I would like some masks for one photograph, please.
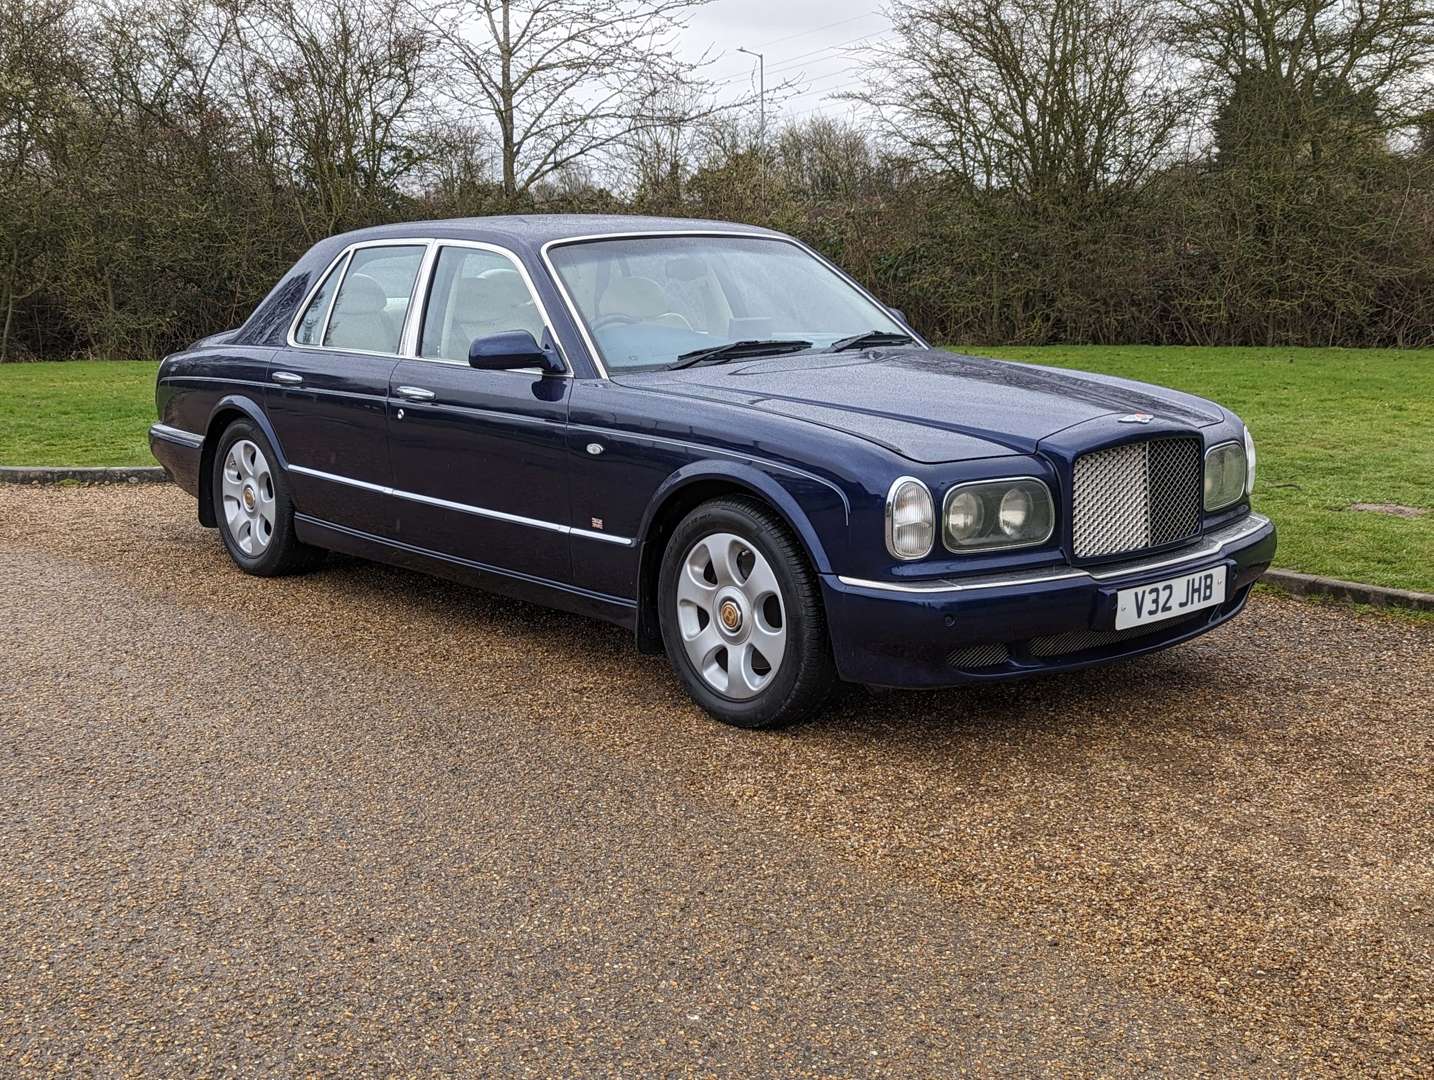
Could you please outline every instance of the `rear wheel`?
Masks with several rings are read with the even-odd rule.
[[[668,658],[693,699],[721,721],[748,729],[794,722],[820,706],[836,684],[818,583],[796,538],[777,516],[756,500],[736,497],[715,500],[698,507],[677,527],[667,546],[659,578],[660,625]]]
[[[215,517],[223,543],[234,561],[244,572],[260,576],[275,576],[307,570],[322,559],[324,552],[299,542],[294,533],[293,510],[286,479],[269,442],[250,420],[235,421],[223,432],[213,458],[211,492]]]

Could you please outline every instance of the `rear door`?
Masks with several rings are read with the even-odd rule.
[[[379,241],[350,248],[333,265],[292,329],[288,344],[270,363],[266,409],[288,460],[296,507],[305,514],[371,534],[392,538],[398,527],[388,489],[393,481],[387,443],[387,400],[391,376],[398,362],[419,270],[430,245],[426,241]]]
[[[570,582],[568,461],[565,435],[571,378],[537,371],[481,371],[467,365],[468,348],[475,338],[505,331],[526,330],[555,350],[545,314],[520,263],[502,248],[471,242],[439,242],[417,339],[417,357],[400,360],[390,375],[389,440],[401,537],[406,543],[510,573],[561,583]]]

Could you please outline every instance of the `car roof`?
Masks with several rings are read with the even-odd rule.
[[[420,237],[473,240],[498,244],[507,247],[538,247],[551,241],[591,236],[680,231],[755,233],[776,236],[782,235],[760,227],[710,220],[629,215],[525,214],[444,219],[398,223],[356,230],[341,237],[345,245],[372,240],[387,240]]]

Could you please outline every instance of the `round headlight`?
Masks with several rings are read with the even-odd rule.
[[[894,557],[906,560],[923,558],[930,552],[935,536],[935,518],[933,501],[929,491],[923,483],[913,478],[906,477],[897,480],[889,490],[886,506],[886,541],[888,550]]]
[[[1020,536],[1030,516],[1032,505],[1031,497],[1024,488],[1013,488],[1004,494],[1001,500],[999,510],[999,524],[1003,533],[1009,537]]]
[[[1009,479],[971,482],[949,488],[943,504],[943,540],[947,550],[957,554],[968,552],[1035,545],[1047,541],[1053,532],[1054,510],[1049,490],[1039,478],[1018,477]]]
[[[947,527],[951,536],[959,540],[967,540],[979,533],[984,520],[984,503],[974,491],[962,491],[953,498],[948,505],[947,518]]]

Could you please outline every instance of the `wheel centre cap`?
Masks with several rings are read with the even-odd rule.
[[[243,488],[242,495],[243,502],[246,510],[251,512],[255,509],[256,501],[255,493],[252,486],[247,485]]]
[[[743,615],[740,607],[733,599],[725,599],[719,604],[718,615],[724,629],[731,633],[737,632],[742,627]]]

